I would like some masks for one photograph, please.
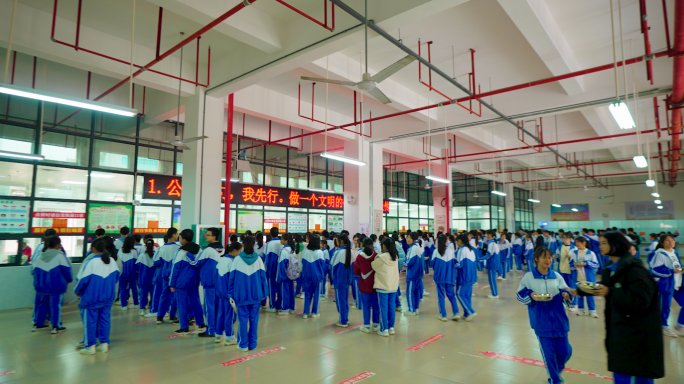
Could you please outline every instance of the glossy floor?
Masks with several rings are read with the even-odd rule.
[[[199,339],[194,335],[168,339],[178,327],[167,324],[157,326],[154,322],[133,324],[145,320],[134,311],[122,312],[118,306],[113,307],[110,353],[82,356],[73,348],[82,338],[82,327],[76,304],[66,305],[62,311],[67,331],[56,335],[45,332],[30,332],[31,309],[0,312],[0,382],[27,383],[146,383],[185,384],[220,383],[337,384],[365,372],[374,373],[362,383],[424,384],[433,383],[545,383],[547,376],[545,368],[483,355],[482,352],[492,352],[533,360],[542,360],[536,337],[529,327],[527,309],[514,298],[519,279],[515,277],[499,283],[501,299],[489,299],[485,274],[481,276],[472,304],[479,315],[470,323],[438,320],[436,291],[431,276],[426,276],[425,283],[429,295],[423,299],[419,317],[397,317],[396,335],[388,337],[361,333],[357,328],[336,334],[337,311],[332,300],[322,302],[321,318],[302,320],[301,315],[281,318],[274,314],[261,312],[258,348],[246,354],[215,343],[210,339]],[[573,355],[567,367],[588,373],[611,376],[606,369],[606,356],[603,346],[604,320],[570,315]],[[657,383],[684,383],[684,337],[675,339],[665,338],[666,377]],[[606,379],[581,373],[565,372],[567,383],[607,383]],[[221,363],[281,346],[286,349],[230,366],[222,366]],[[416,351],[406,350],[436,335],[445,336]],[[361,311],[351,309],[350,320],[352,326],[362,322]],[[303,300],[296,300],[297,312],[301,311]],[[672,321],[680,308],[674,303]],[[603,300],[597,302],[598,312],[602,312]]]

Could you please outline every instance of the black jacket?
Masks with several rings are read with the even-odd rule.
[[[608,371],[633,376],[657,379],[664,377],[664,350],[658,289],[654,280],[640,259],[628,255],[621,258],[615,273],[611,276],[612,270],[608,268],[611,264],[606,265],[602,272],[602,284],[611,288],[606,298],[605,311],[606,333],[605,345],[608,356]],[[577,291],[582,296],[586,296],[582,290]]]
[[[535,245],[534,248],[535,250],[541,247],[543,247],[545,246],[544,242],[544,238],[542,235],[538,235],[536,239]]]

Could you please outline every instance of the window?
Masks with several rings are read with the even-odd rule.
[[[6,196],[31,197],[33,169],[34,165],[8,162],[0,162],[0,195]]]
[[[140,172],[159,172],[159,160],[151,159],[142,157],[138,157],[138,164],[137,164],[139,173]]]
[[[1,138],[0,139],[0,150],[7,151],[22,153],[32,153],[33,144],[31,142]]]
[[[534,220],[534,204],[526,200],[531,199],[531,191],[526,190],[515,187],[514,190],[514,205],[515,229],[532,230],[537,227]]]
[[[100,157],[99,166],[105,168],[111,168],[128,169],[128,156],[126,155],[114,153],[101,152]]]
[[[77,148],[62,147],[51,145],[43,144],[41,147],[41,152],[46,160],[51,160],[60,162],[73,163],[77,162]]]

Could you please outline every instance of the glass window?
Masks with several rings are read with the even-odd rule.
[[[45,201],[35,200],[33,210],[32,227],[33,233],[41,233],[50,228],[56,228],[61,235],[63,233],[68,234],[83,233],[85,225],[86,203],[59,202],[53,201]]]
[[[16,264],[15,258],[16,258],[18,253],[19,247],[18,249],[19,244],[18,240],[0,240],[0,264]]]
[[[110,173],[93,172],[90,190],[90,200],[120,202],[132,202],[133,198],[133,184],[134,176],[130,175]]]
[[[17,140],[5,138],[0,138],[0,150],[14,152],[22,153],[31,154],[33,149],[33,142],[31,141]],[[0,126],[4,128],[0,134],[4,134],[6,130],[9,131],[8,126],[0,125]]]
[[[420,205],[418,206],[419,210],[419,217],[424,218],[428,218],[428,206],[426,205]]]
[[[82,200],[86,199],[86,195],[88,175],[86,170],[82,170],[44,166],[38,166],[36,178],[36,197],[43,198],[66,199],[78,199]]]
[[[309,231],[321,231],[327,229],[326,215],[324,214],[309,214]]]
[[[173,151],[158,149],[141,147],[139,150],[137,161],[138,172],[147,173],[157,173],[161,174],[172,175],[173,173],[174,152]],[[182,163],[180,167],[181,175],[182,173]],[[178,172],[178,165],[177,167],[176,166]]]
[[[320,174],[312,174],[311,177],[311,187],[316,188],[328,189],[327,184],[326,175]]]
[[[265,185],[269,186],[278,187],[282,187],[287,188],[287,168],[281,168],[277,167],[267,166],[266,169],[266,180]]]
[[[408,228],[409,230],[409,219],[407,218],[399,218],[399,228],[400,232],[405,232]]]
[[[183,174],[183,163],[177,163],[176,166],[176,175],[182,176]]]
[[[90,132],[91,124],[91,119],[94,113],[90,110],[84,109],[80,110],[76,107],[69,106],[62,104],[57,104],[49,102],[45,102],[44,119],[44,127],[48,129],[68,129],[80,131],[82,133],[86,133]],[[102,113],[102,115],[109,116],[113,116],[112,114],[106,113]]]
[[[395,217],[399,216],[398,215],[398,203],[396,202],[390,201],[389,204],[389,211],[388,216]]]
[[[0,116],[1,116],[11,122],[15,122],[33,124],[37,123],[39,102],[40,101],[16,96],[10,96],[6,94],[0,94]],[[6,52],[6,51],[3,47],[3,51]]]
[[[417,204],[409,204],[409,217],[412,218],[418,218],[419,216],[419,209]]]
[[[133,171],[133,164],[131,160],[135,157],[135,146],[133,145],[98,140],[94,140],[93,163],[93,167],[126,171]]]
[[[172,201],[171,200],[143,199],[142,197],[144,180],[143,176],[137,176],[136,182],[135,193],[135,201],[142,201],[146,204],[156,204],[171,205]],[[132,185],[131,188],[132,190]]]
[[[87,166],[89,157],[89,147],[90,139],[83,137],[51,132],[44,132],[41,148],[41,154],[45,157],[45,161],[50,162],[63,163],[71,165],[83,166]]]
[[[33,166],[34,165],[8,162],[0,162],[0,195],[9,196],[15,196],[26,197],[31,196],[33,170]]]
[[[264,232],[267,233],[270,229],[274,227],[278,228],[282,232],[287,232],[287,214],[284,212],[270,212],[266,211],[264,214]]]
[[[134,226],[136,233],[146,233],[145,229],[168,228],[172,227],[172,207],[166,207],[138,206],[135,207]]]
[[[406,203],[398,203],[399,218],[400,217],[409,217],[408,204]]]

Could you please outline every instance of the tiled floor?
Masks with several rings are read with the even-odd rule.
[[[73,346],[82,339],[82,327],[76,304],[66,305],[62,311],[67,332],[54,335],[44,332],[30,333],[31,309],[0,312],[0,383],[110,383],[114,384],[143,383],[187,384],[218,383],[336,384],[368,371],[375,374],[363,383],[422,384],[463,383],[545,383],[547,376],[545,368],[483,355],[479,352],[492,352],[534,360],[542,360],[535,335],[529,327],[527,309],[514,298],[519,278],[511,278],[499,284],[501,300],[487,299],[486,276],[480,274],[480,284],[472,303],[478,314],[472,323],[438,321],[436,294],[431,275],[425,277],[425,285],[429,293],[421,304],[421,314],[416,317],[398,316],[396,328],[397,334],[388,338],[361,333],[356,329],[334,334],[337,312],[331,299],[322,303],[321,318],[303,320],[300,315],[280,319],[274,314],[262,312],[259,327],[259,344],[256,351],[244,353],[192,335],[178,338],[167,338],[178,327],[165,324],[159,327],[153,323],[131,324],[143,320],[135,311],[122,312],[117,305],[113,309],[110,353],[82,357]],[[570,315],[573,356],[567,367],[599,375],[612,376],[606,369],[606,356],[603,346],[604,320]],[[684,383],[684,338],[665,338],[666,377],[657,383]],[[226,367],[220,363],[283,345],[284,350]],[[606,379],[579,373],[565,372],[567,383],[606,383]],[[410,347],[438,334],[446,336],[414,352],[406,351]],[[351,309],[350,324],[362,323],[362,312]],[[680,308],[673,303],[672,322]],[[597,302],[598,312],[602,313],[603,301]],[[297,311],[301,311],[303,301],[297,300]]]

